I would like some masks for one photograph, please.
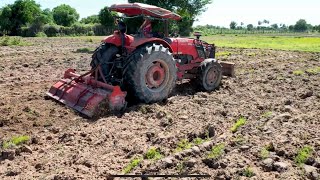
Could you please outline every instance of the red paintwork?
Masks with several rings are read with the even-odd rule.
[[[126,92],[122,92],[119,86],[112,86],[108,84],[98,81],[89,74],[83,77],[78,74],[76,74],[74,69],[68,69],[65,73],[64,78],[52,86],[47,94],[48,95],[53,98],[82,113],[89,117],[93,117],[97,110],[101,102],[108,101],[110,109],[120,109],[124,107],[126,103],[125,100]]]
[[[171,46],[167,42],[162,39],[158,38],[136,38],[130,35],[125,34],[126,41],[125,42],[125,46],[129,53],[130,53],[138,47],[146,43],[150,43],[161,44],[165,47],[169,49],[170,52],[173,52]],[[118,31],[115,31],[113,35],[108,36],[101,41],[103,42],[115,45],[115,46],[120,47],[121,45],[121,37]]]
[[[165,73],[165,69],[160,66],[162,65],[158,62],[149,68],[146,74],[146,81],[149,88],[156,88],[160,86],[163,82],[164,81],[166,76]]]
[[[180,20],[181,20],[181,16],[170,11],[159,7],[154,6],[141,3],[128,3],[124,4],[116,4],[112,5],[109,9],[112,11],[123,13],[129,16],[143,15],[147,15],[153,17],[165,19]]]
[[[172,41],[171,47],[173,51],[173,54],[176,55],[181,54],[185,54],[192,55],[194,59],[193,63],[197,62],[201,62],[205,59],[200,57],[199,57],[198,53],[195,47],[196,42],[197,43],[201,43],[199,41],[195,39],[185,38],[170,38]]]
[[[121,37],[119,31],[114,31],[114,34],[106,37],[101,41],[103,42],[113,44],[118,47],[121,46]],[[125,34],[125,46],[130,46],[130,44],[134,41],[134,37],[129,35]]]

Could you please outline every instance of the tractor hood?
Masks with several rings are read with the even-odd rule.
[[[181,20],[181,16],[170,11],[159,7],[145,4],[141,3],[128,3],[124,4],[116,4],[112,5],[109,9],[112,11],[114,11],[126,14],[128,16],[145,15],[153,17],[165,19],[169,19],[176,20],[176,21]]]

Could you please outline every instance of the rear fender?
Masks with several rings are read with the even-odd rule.
[[[106,37],[102,40],[102,42],[112,44],[118,47],[121,46],[121,37],[119,31],[114,31],[114,34]],[[125,46],[130,46],[130,45],[134,40],[134,38],[132,36],[125,34]]]
[[[167,48],[168,48],[171,53],[173,52],[172,48],[169,43],[162,39],[156,38],[142,38],[144,39],[139,39],[135,41],[131,44],[131,47],[134,47],[134,49],[137,49],[141,47],[146,45],[147,44],[160,44]]]

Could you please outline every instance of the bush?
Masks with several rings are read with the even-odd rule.
[[[44,28],[44,33],[49,37],[54,37],[59,36],[60,31],[61,27],[62,26],[54,25],[45,25]]]
[[[99,24],[95,24],[93,27],[93,31],[96,36],[103,36],[107,35],[112,34],[115,29],[114,27],[107,27],[103,25]]]
[[[47,37],[47,35],[43,32],[38,32],[36,35],[36,37]]]

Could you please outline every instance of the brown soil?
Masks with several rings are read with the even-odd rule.
[[[14,160],[0,158],[0,179],[105,179],[108,174],[120,174],[133,157],[143,157],[150,147],[158,147],[162,154],[162,160],[145,160],[130,173],[175,174],[185,173],[194,174],[208,174],[215,178],[246,178],[242,173],[248,166],[253,170],[255,179],[299,179],[313,176],[304,172],[304,168],[294,163],[294,158],[301,147],[308,145],[313,148],[312,156],[307,163],[314,166],[319,173],[319,168],[316,162],[320,157],[320,74],[310,74],[296,75],[292,71],[320,67],[320,53],[248,49],[233,49],[221,48],[217,51],[230,51],[231,56],[218,58],[237,63],[235,78],[224,78],[219,89],[211,93],[195,91],[191,83],[178,83],[174,93],[166,102],[148,105],[136,105],[129,108],[121,118],[111,115],[93,121],[82,117],[77,113],[56,102],[45,98],[45,94],[53,83],[60,79],[67,68],[74,68],[81,72],[89,69],[91,54],[75,52],[79,48],[87,47],[94,49],[98,42],[90,42],[86,39],[70,38],[31,38],[26,40],[34,45],[23,47],[0,47],[0,137],[2,142],[8,140],[13,136],[28,135],[34,140],[26,145],[31,151],[16,147]],[[200,152],[193,151],[178,154],[175,150],[179,141],[186,138],[190,141],[197,137],[204,137],[209,127],[211,131],[210,142],[214,144],[224,143],[225,147],[223,154],[216,160],[217,167],[209,167],[205,162],[208,152],[200,147]],[[263,165],[260,151],[269,144],[274,144],[268,156],[276,162],[284,162],[288,168],[282,171],[274,168],[268,172]],[[248,122],[233,134],[230,129],[242,115]],[[167,157],[173,157],[173,162],[169,162]]]

